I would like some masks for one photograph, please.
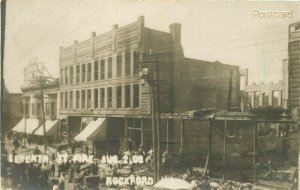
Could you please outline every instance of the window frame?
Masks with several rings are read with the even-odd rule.
[[[108,72],[107,79],[112,79],[113,73],[113,65],[112,61],[113,63],[112,57],[109,57],[108,60],[108,64],[107,62],[108,66],[107,65],[108,69]]]
[[[116,107],[118,108],[122,108],[122,86],[117,86],[116,89],[116,105],[117,103]]]
[[[140,88],[139,84],[134,84],[133,87],[133,107],[136,108],[140,107],[140,101],[139,103],[140,99]]]
[[[122,77],[122,54],[118,54],[120,55],[117,55],[117,65],[116,63],[117,70],[116,68],[117,72],[117,77]]]
[[[128,51],[125,55],[125,76],[127,77],[131,75],[131,53],[129,52]]]
[[[131,90],[130,85],[126,84],[128,85],[125,85],[125,95],[124,93],[125,97],[125,108],[130,108],[131,106]]]
[[[112,97],[113,99],[112,94],[112,87],[107,87],[107,108],[112,108],[113,107],[112,102]]]
[[[87,89],[86,95],[87,101],[87,103],[86,108],[88,109],[92,108],[92,98],[91,89]]]
[[[86,81],[86,64],[82,64],[81,67],[81,83],[87,82]]]
[[[100,80],[99,79],[99,61],[97,60],[95,61],[94,62],[94,81]]]
[[[100,108],[105,108],[105,88],[100,88]]]
[[[101,59],[100,62],[100,80],[102,80],[106,79],[106,75],[105,77],[106,72],[105,59]]]
[[[81,89],[81,109],[85,109],[86,107],[85,98],[86,100],[86,92],[84,88],[82,91]]]
[[[98,88],[94,88],[93,90],[94,96],[93,104],[94,102],[93,107],[93,108],[97,108],[95,109],[99,108],[99,89]]]
[[[86,66],[87,68],[86,67],[87,73],[87,77],[86,81],[89,82],[91,81],[92,69],[91,63],[90,62],[86,64],[88,65]]]

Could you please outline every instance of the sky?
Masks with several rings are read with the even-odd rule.
[[[3,73],[6,86],[10,92],[21,92],[21,87],[24,82],[23,71],[34,57],[44,64],[53,77],[59,77],[59,47],[64,47],[72,45],[74,40],[82,41],[90,38],[91,32],[101,34],[110,31],[114,23],[123,26],[136,21],[141,14],[145,17],[145,26],[159,30],[169,32],[169,24],[179,22],[182,26],[182,46],[186,57],[210,61],[219,61],[223,63],[235,65],[249,69],[249,81],[257,83],[261,81],[267,83],[271,81],[276,82],[282,79],[282,60],[287,59],[288,29],[289,24],[300,20],[300,2],[227,2],[173,1],[152,0],[146,1],[122,0],[7,0],[7,6],[5,42],[4,68]],[[254,11],[264,12],[269,11],[292,11],[292,18],[261,18],[254,15]]]

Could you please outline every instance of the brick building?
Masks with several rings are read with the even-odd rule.
[[[288,57],[289,67],[289,106],[290,106],[293,119],[298,120],[299,122],[300,118],[300,84],[299,86],[300,78],[300,21],[299,21],[289,25],[289,36],[288,53],[289,59]]]
[[[237,66],[227,65],[217,62],[211,62],[187,58],[184,55],[181,43],[181,25],[176,23],[170,25],[170,32],[164,32],[145,27],[144,22],[144,17],[140,16],[136,22],[119,28],[116,24],[112,26],[112,31],[99,35],[92,33],[90,39],[80,42],[75,41],[73,45],[60,48],[60,89],[58,101],[60,118],[67,118],[65,123],[68,127],[71,139],[82,141],[93,141],[98,149],[105,149],[115,154],[125,141],[132,141],[135,147],[142,144],[148,149],[151,145],[151,94],[149,83],[141,83],[139,76],[139,71],[146,66],[150,71],[153,63],[158,62],[161,84],[161,105],[162,113],[173,113],[206,108],[226,109],[228,104],[228,98],[231,97],[231,106],[239,106],[239,71]],[[180,131],[179,122],[172,122],[172,130],[168,131],[168,137],[173,139],[175,146],[179,144],[180,138],[176,131]],[[166,136],[165,127],[162,131],[162,136]]]

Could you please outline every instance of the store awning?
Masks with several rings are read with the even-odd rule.
[[[48,118],[45,122],[45,131],[47,135],[53,134],[51,135],[59,134],[57,133],[56,133],[58,125],[58,120],[48,120]],[[43,124],[41,124],[38,129],[34,132],[34,135],[42,136],[44,135]]]
[[[28,118],[23,118],[16,126],[12,128],[12,131],[23,133],[31,134],[39,127],[39,123],[38,119]]]
[[[76,137],[75,135],[75,140],[78,141],[91,141],[97,139],[104,139],[106,135],[106,118],[98,118],[97,120],[93,120],[85,127],[83,131],[81,131]]]

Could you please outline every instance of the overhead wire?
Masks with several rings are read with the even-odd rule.
[[[214,51],[196,54],[199,55],[206,55],[212,53],[228,51],[230,51],[235,49],[239,49],[245,47],[250,47],[264,44],[265,43],[271,43],[281,41],[287,40],[285,39],[276,39],[278,40],[273,41],[275,40],[264,42],[258,43],[247,45],[242,46],[238,47],[231,48],[218,50],[219,51]],[[197,48],[198,47],[204,47],[202,46],[188,46],[183,49],[191,49],[191,47]],[[75,29],[77,28],[74,29],[68,33],[66,34],[69,34],[77,30]],[[170,48],[159,48],[161,49],[157,49],[160,50],[166,50]],[[281,32],[283,31],[274,31],[276,32],[272,32],[272,33]],[[241,38],[237,39],[234,40],[234,41],[243,39]],[[266,34],[258,34],[261,35],[268,35]],[[258,35],[254,35],[251,37],[256,36]],[[157,14],[154,16],[155,17]],[[90,20],[89,18],[88,20]],[[277,52],[279,52],[278,50]],[[48,51],[47,53],[49,53]],[[21,61],[20,63],[22,63]],[[98,18],[98,15],[97,16]]]

